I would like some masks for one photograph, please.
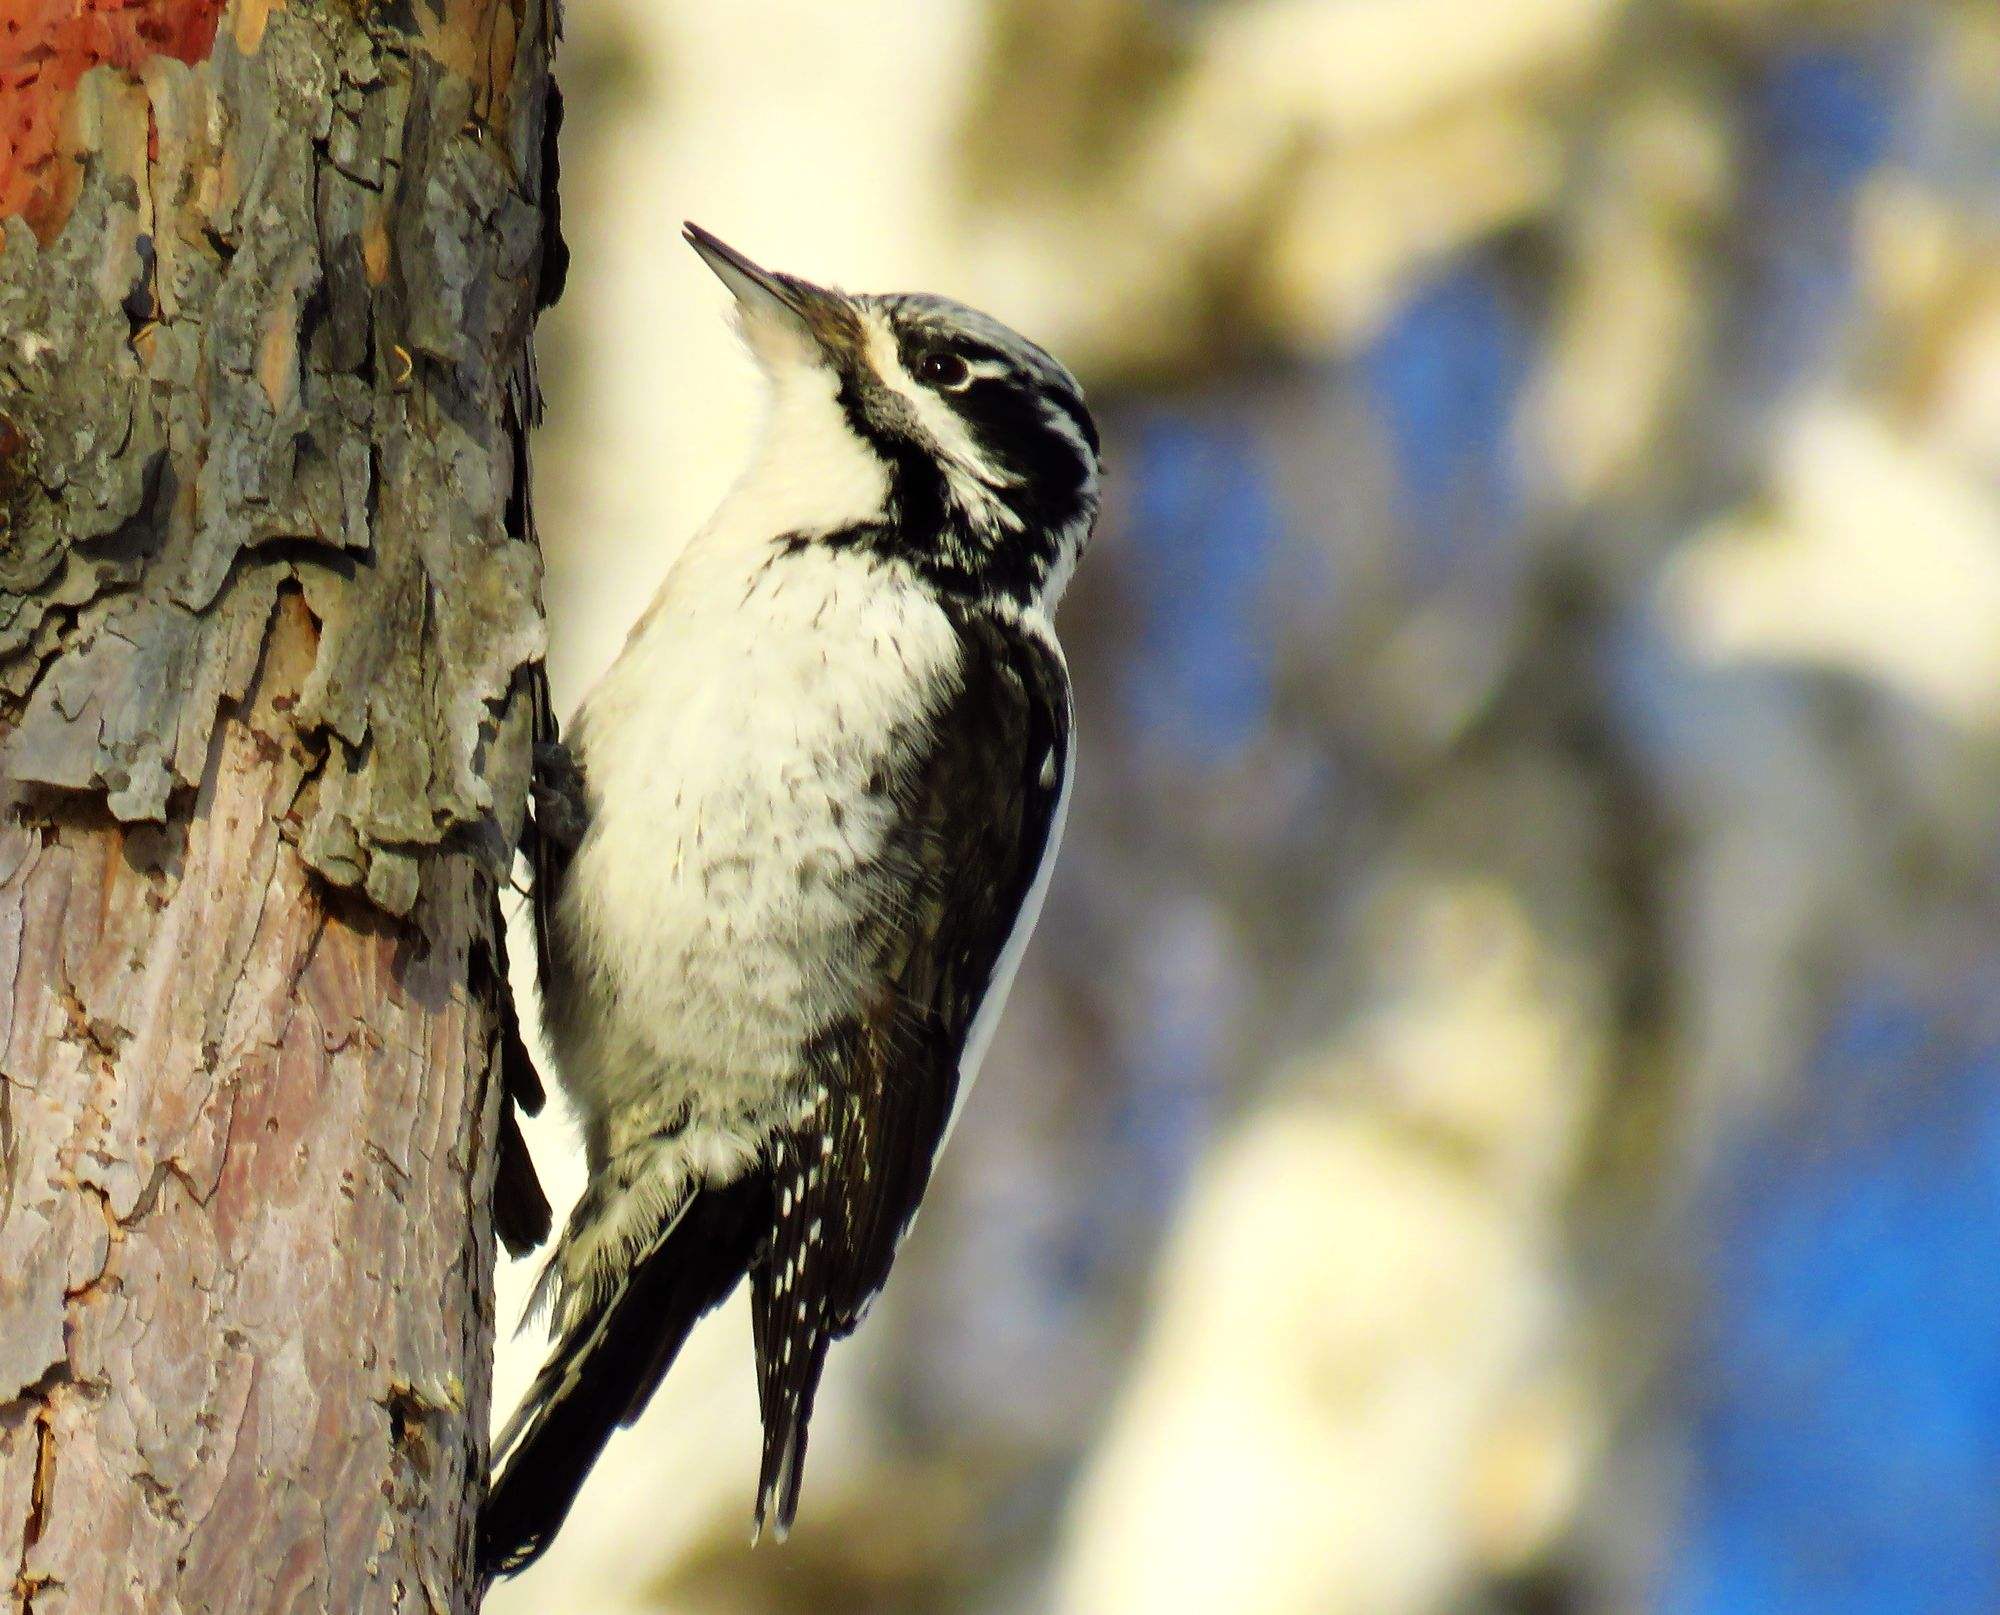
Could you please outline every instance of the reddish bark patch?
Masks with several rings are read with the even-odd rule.
[[[191,64],[208,57],[225,0],[0,0],[0,220],[20,214],[45,243],[59,230],[69,208],[73,184],[59,150],[65,112],[81,76],[92,67],[106,63],[129,73],[160,54]]]

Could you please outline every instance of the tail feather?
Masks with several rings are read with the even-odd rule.
[[[770,1181],[753,1172],[726,1186],[702,1190],[671,1225],[660,1244],[633,1267],[622,1286],[569,1329],[495,1447],[507,1459],[480,1512],[478,1558],[483,1577],[515,1574],[537,1559],[558,1531],[592,1465],[615,1429],[636,1419],[664,1376],[696,1320],[726,1299],[746,1272],[770,1224]]]
[[[752,1323],[759,1368],[759,1397],[764,1439],[755,1507],[753,1540],[770,1523],[775,1540],[782,1543],[790,1531],[798,1506],[808,1430],[831,1335],[800,1308],[786,1306],[785,1296],[775,1289],[774,1276],[786,1271],[777,1255],[784,1250],[782,1226],[773,1258],[752,1273]]]

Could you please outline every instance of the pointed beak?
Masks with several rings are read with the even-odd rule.
[[[775,311],[780,307],[803,319],[805,308],[800,286],[785,277],[766,270],[692,221],[684,222],[684,238],[744,307],[751,312]]]
[[[754,326],[766,322],[789,326],[828,349],[853,346],[859,339],[859,326],[847,301],[839,294],[794,277],[763,268],[692,221],[684,223],[684,238],[735,297],[744,317]]]

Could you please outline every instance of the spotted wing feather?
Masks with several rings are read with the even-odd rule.
[[[1060,655],[1043,637],[994,619],[973,616],[960,624],[966,652],[962,684],[936,724],[899,816],[905,830],[882,855],[881,890],[865,938],[880,996],[825,1032],[806,1053],[811,1087],[796,1123],[774,1142],[770,1160],[776,1215],[768,1250],[752,1271],[752,1303],[765,1440],[756,1518],[784,1533],[796,1511],[808,1422],[828,1343],[852,1332],[887,1279],[897,1248],[915,1216],[965,1081],[969,1042],[989,993],[1004,993],[1017,930],[1033,924],[1045,863],[1054,856],[1071,754],[1068,686]]]

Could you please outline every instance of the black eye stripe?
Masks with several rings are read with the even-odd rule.
[[[1076,414],[1058,395],[1024,387],[1008,378],[976,378],[972,384],[953,395],[956,409],[997,457],[1026,476],[1029,486],[1053,494],[1067,494],[1082,487],[1090,469],[1076,442],[1061,432],[1042,407],[1047,400],[1077,419]],[[1078,424],[1078,433],[1088,438],[1095,435]]]
[[[1099,434],[1090,410],[1069,387],[1046,381],[1033,380],[1014,371],[1011,366],[1000,375],[973,374],[969,381],[951,386],[952,393],[961,400],[978,400],[986,406],[976,413],[1017,414],[1021,403],[1032,396],[1044,401],[1069,422],[1095,459],[1101,451]],[[945,352],[976,364],[982,359],[1008,364],[1005,354],[977,342],[955,340]],[[906,364],[912,374],[924,379],[924,365],[939,349],[907,358]]]
[[[999,386],[1020,393],[1033,392],[1067,415],[1071,424],[1096,458],[1100,451],[1099,435],[1090,411],[1066,380],[1022,366],[1019,356],[958,329],[896,318],[892,322],[900,360],[910,375],[917,376],[927,356],[948,352],[972,366],[995,365],[1001,374],[984,376],[975,373],[969,385],[952,389],[957,397]]]
[[[972,339],[960,337],[950,340],[948,348],[969,363],[998,362],[1005,365],[1008,357],[998,349]]]

